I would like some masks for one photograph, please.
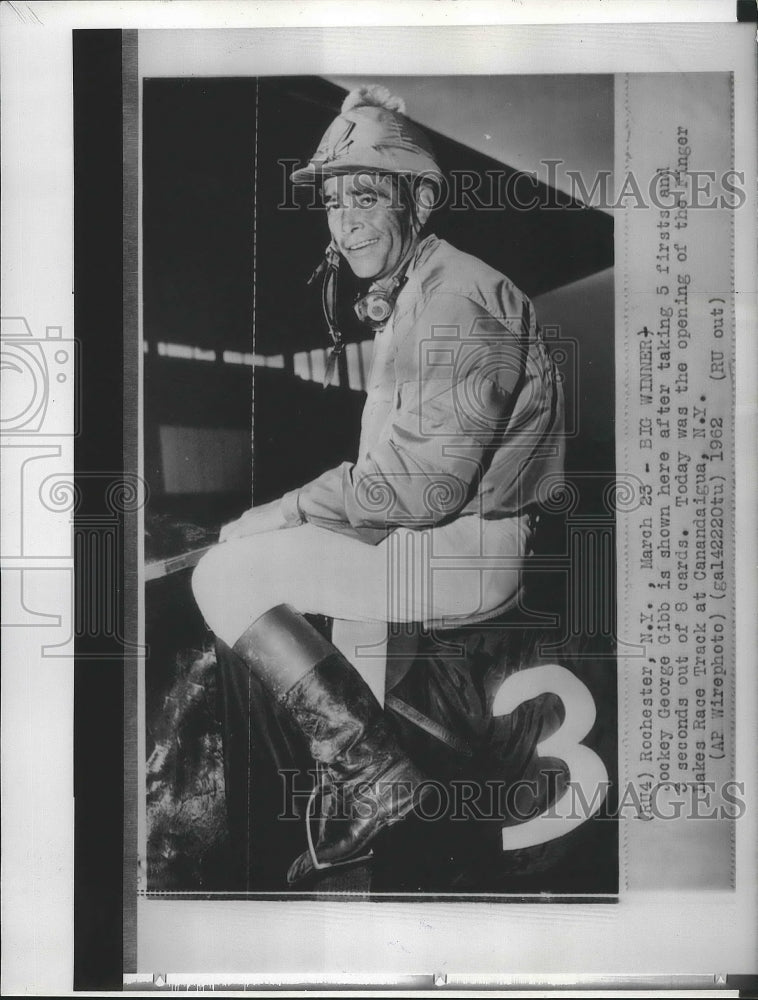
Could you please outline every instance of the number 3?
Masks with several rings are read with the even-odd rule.
[[[563,760],[569,769],[571,784],[548,811],[518,825],[502,828],[503,851],[510,851],[538,845],[563,836],[583,823],[599,809],[604,800],[609,783],[607,770],[598,755],[580,742],[590,730],[596,718],[596,707],[590,692],[582,682],[564,667],[554,664],[535,666],[513,674],[506,679],[494,699],[493,716],[509,715],[522,703],[545,693],[554,693],[562,700],[565,712],[564,722],[557,731],[538,744],[536,749],[538,757],[554,757]],[[577,809],[571,785],[582,790],[584,801],[592,803],[586,815]]]

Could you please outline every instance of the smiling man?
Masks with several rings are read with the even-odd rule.
[[[407,225],[403,225],[405,214],[398,203],[396,184],[389,176],[362,173],[343,177],[328,178],[323,185],[324,201],[330,231],[335,245],[357,277],[379,282],[395,273],[404,256],[414,245],[414,235]]]
[[[359,645],[378,647],[389,622],[419,622],[436,626],[482,621],[515,604],[535,522],[537,487],[542,477],[563,471],[563,396],[529,300],[501,273],[424,231],[444,180],[426,136],[405,114],[404,102],[372,86],[349,94],[311,161],[292,175],[293,182],[321,185],[331,239],[323,267],[328,324],[339,349],[335,302],[339,269],[346,264],[368,286],[354,308],[375,334],[375,345],[357,457],[270,504],[255,507],[221,531],[220,542],[199,564],[192,579],[196,600],[219,641],[227,722],[225,749],[230,831],[251,870],[251,759],[264,743],[271,760],[283,759],[282,747],[300,739],[322,770],[328,804],[315,841],[290,865],[286,880],[297,884],[320,870],[364,858],[378,832],[412,813],[430,787],[398,742],[382,708],[384,661],[373,655],[371,677],[357,655]],[[304,614],[323,614],[335,620],[331,643],[308,623]]]

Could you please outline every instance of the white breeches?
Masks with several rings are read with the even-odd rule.
[[[362,674],[383,703],[387,624],[391,622],[417,622],[452,627],[483,616],[507,603],[517,593],[530,535],[528,516],[489,521],[466,515],[442,527],[419,530],[400,528],[376,546],[309,524],[231,540],[215,546],[198,562],[192,582],[195,597],[209,627],[231,647],[253,621],[278,604],[288,604],[301,613],[326,615],[334,619],[333,642]]]

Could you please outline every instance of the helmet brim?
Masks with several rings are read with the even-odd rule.
[[[354,162],[344,161],[321,164],[311,161],[305,166],[292,172],[289,179],[293,185],[316,185],[331,177],[345,176],[363,173],[384,175],[403,176],[414,178],[421,177],[439,187],[443,184],[443,176],[439,168],[431,163],[427,169],[393,168],[384,163],[371,163],[364,160]]]

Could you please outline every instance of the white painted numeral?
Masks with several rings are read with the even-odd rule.
[[[517,825],[504,827],[502,831],[503,851],[509,851],[531,847],[564,836],[590,818],[603,804],[609,783],[607,769],[596,753],[581,743],[591,729],[596,717],[596,707],[590,691],[573,673],[556,663],[534,666],[513,674],[506,679],[494,699],[493,715],[499,716],[511,714],[521,704],[545,693],[554,693],[562,700],[565,712],[564,722],[558,730],[536,746],[538,757],[553,757],[564,761],[569,770],[569,779],[574,789],[581,789],[583,801],[590,804],[590,808],[584,811],[580,797],[569,787],[546,812]]]

